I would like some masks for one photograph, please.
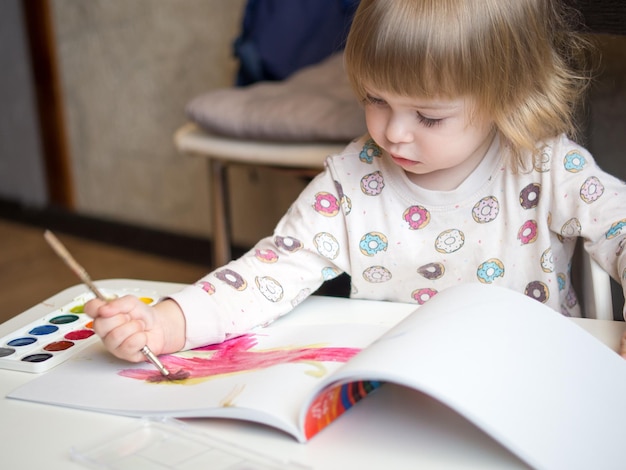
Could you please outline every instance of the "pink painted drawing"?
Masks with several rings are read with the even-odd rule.
[[[167,355],[159,357],[167,369],[185,377],[181,380],[167,380],[155,369],[126,369],[118,373],[122,376],[150,382],[175,383],[186,383],[217,376],[256,370],[267,368],[278,364],[295,363],[305,363],[313,366],[318,370],[322,369],[320,362],[346,362],[360,351],[360,348],[309,346],[296,347],[296,346],[257,350],[253,349],[258,343],[256,334],[246,334],[226,341],[222,343],[198,348],[193,351],[203,354],[191,357],[187,352],[180,355]],[[177,373],[184,370],[184,374]]]

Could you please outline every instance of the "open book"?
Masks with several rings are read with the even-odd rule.
[[[256,421],[282,430],[304,443],[363,397],[388,382],[420,390],[461,414],[534,468],[617,468],[626,461],[622,448],[623,427],[626,422],[626,362],[575,323],[534,300],[509,290],[474,283],[445,290],[416,310],[414,305],[312,297],[276,323],[211,347],[160,357],[172,372],[182,368],[190,374],[186,380],[165,382],[150,364],[133,365],[114,359],[99,343],[84,350],[65,363],[11,392],[11,398],[131,416],[216,417]],[[372,303],[379,311],[361,314]]]

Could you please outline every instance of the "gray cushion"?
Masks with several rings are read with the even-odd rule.
[[[187,116],[205,130],[227,136],[259,140],[313,142],[317,141],[348,142],[366,131],[363,109],[353,94],[343,68],[343,54],[338,53],[319,63],[302,69],[282,82],[261,82],[245,87],[234,87],[212,90],[193,99],[186,107]]]

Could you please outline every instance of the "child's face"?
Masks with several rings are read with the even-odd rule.
[[[365,103],[366,124],[370,135],[392,160],[396,164],[403,168],[412,181],[427,189],[440,190],[453,190],[473,171],[483,158],[491,143],[495,132],[492,121],[474,112],[474,100],[467,98],[450,99],[444,98],[438,99],[409,98],[368,88],[368,97]]]

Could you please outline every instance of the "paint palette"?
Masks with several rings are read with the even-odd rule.
[[[0,339],[0,368],[35,373],[44,372],[65,361],[81,350],[99,340],[93,329],[92,319],[85,314],[83,308],[85,303],[95,297],[92,293],[86,292],[61,307],[54,310],[40,319],[32,322],[27,325]],[[132,294],[137,296],[147,304],[153,304],[158,297],[155,291],[139,291],[135,289],[123,289],[119,290],[103,290],[104,296],[111,297]]]

